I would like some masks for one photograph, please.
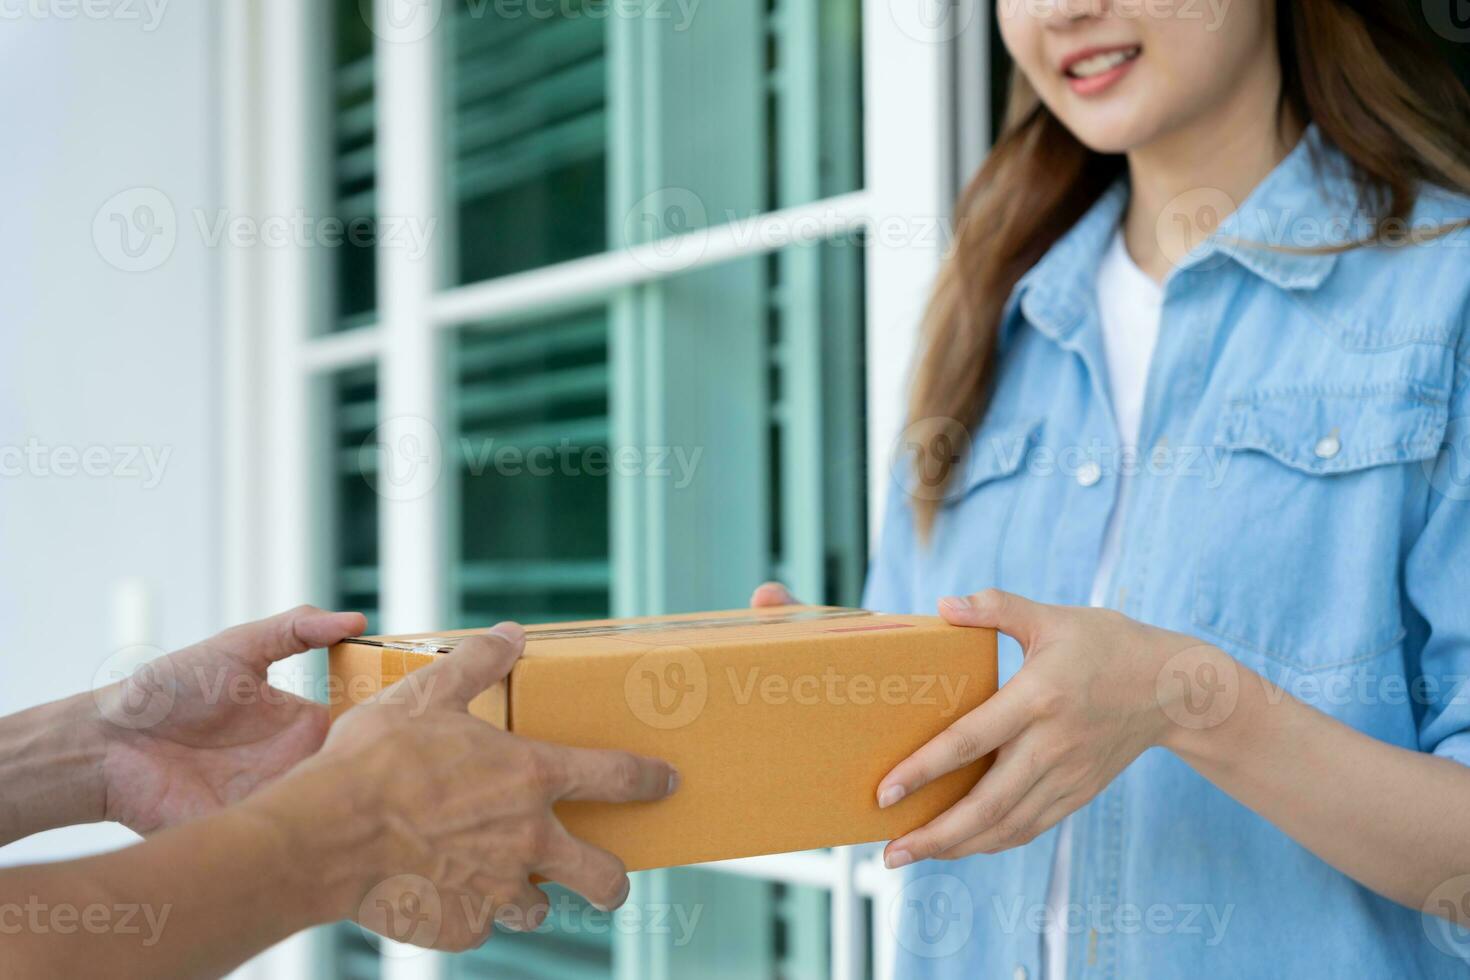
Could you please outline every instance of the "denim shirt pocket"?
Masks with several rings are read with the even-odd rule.
[[[1405,633],[1400,600],[1404,508],[1409,495],[1424,479],[1415,470],[1438,454],[1447,424],[1448,393],[1417,381],[1391,381],[1354,385],[1310,384],[1252,392],[1227,402],[1219,415],[1213,439],[1216,451],[1226,454],[1225,478],[1205,500],[1191,621],[1240,653],[1257,655],[1273,674],[1341,668],[1371,660],[1400,643]]]

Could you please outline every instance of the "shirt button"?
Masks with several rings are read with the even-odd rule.
[[[1102,475],[1100,465],[1094,461],[1090,461],[1081,465],[1076,474],[1077,481],[1083,488],[1095,486],[1100,480]]]
[[[1315,454],[1319,459],[1329,460],[1337,456],[1341,449],[1341,442],[1336,429],[1333,432],[1319,440],[1314,449]]]
[[[1027,980],[1027,971],[1024,965],[1018,964],[1014,967],[1013,976],[1013,980]]]

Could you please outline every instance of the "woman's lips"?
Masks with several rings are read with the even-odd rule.
[[[1077,53],[1064,60],[1062,69],[1070,88],[1077,94],[1086,96],[1100,93],[1113,85],[1126,75],[1141,55],[1141,47],[1135,45],[1100,49],[1091,49]]]

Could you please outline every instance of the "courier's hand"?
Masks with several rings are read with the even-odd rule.
[[[605,910],[622,905],[630,887],[624,866],[617,856],[572,837],[554,816],[551,806],[560,800],[651,801],[667,797],[677,786],[677,773],[665,763],[625,753],[562,748],[508,734],[468,714],[468,701],[507,676],[524,647],[524,632],[514,624],[501,624],[343,715],[333,727],[322,751],[248,806],[279,824],[326,881],[324,919],[351,918],[393,940],[450,951],[470,949],[488,939],[496,922],[517,931],[536,929],[548,913],[545,895],[529,881],[533,874],[566,885]]]
[[[270,663],[362,633],[367,623],[359,613],[332,613],[304,606],[271,618],[239,626],[151,662],[125,680],[94,692],[90,723],[100,735],[106,819],[118,821],[143,835],[200,816],[238,801],[319,749],[328,728],[327,707],[272,687],[265,677]]]
[[[954,626],[992,627],[1020,641],[1026,658],[1020,671],[993,696],[895,767],[879,785],[879,805],[889,805],[943,775],[997,751],[993,766],[966,797],[925,826],[889,843],[884,862],[893,869],[926,858],[952,859],[979,853],[993,853],[1025,844],[1092,799],[1143,751],[1159,743],[1170,729],[1175,705],[1160,693],[1160,673],[1170,666],[1193,673],[1204,668],[1225,676],[1235,663],[1223,652],[1191,637],[1144,625],[1108,610],[1043,605],[993,589],[967,598],[949,598],[940,603],[940,615]]]

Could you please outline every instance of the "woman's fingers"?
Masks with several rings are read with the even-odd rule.
[[[952,625],[992,628],[1014,638],[1028,649],[1037,641],[1052,611],[1050,607],[998,589],[989,589],[971,596],[943,598],[939,603],[940,616]]]
[[[1018,735],[1028,721],[1024,700],[1015,681],[1003,687],[991,698],[958,720],[895,767],[881,782],[878,789],[878,801],[880,808],[892,805],[943,775],[976,762]]]
[[[916,861],[938,856],[971,838],[1000,826],[1010,827],[1016,818],[1013,814],[1019,803],[1028,797],[1044,774],[1031,752],[1014,742],[1001,752],[995,765],[964,798],[924,826],[891,842],[885,849],[884,861],[888,868],[898,868]]]
[[[775,582],[767,582],[758,587],[753,594],[750,603],[753,608],[772,607],[791,605],[795,605],[799,603],[782,583]]]
[[[1076,808],[1075,795],[1068,792],[1051,773],[1046,773],[1032,786],[1010,811],[989,827],[981,828],[978,833],[934,856],[941,860],[952,860],[978,854],[996,853],[1026,844],[1053,827]]]

